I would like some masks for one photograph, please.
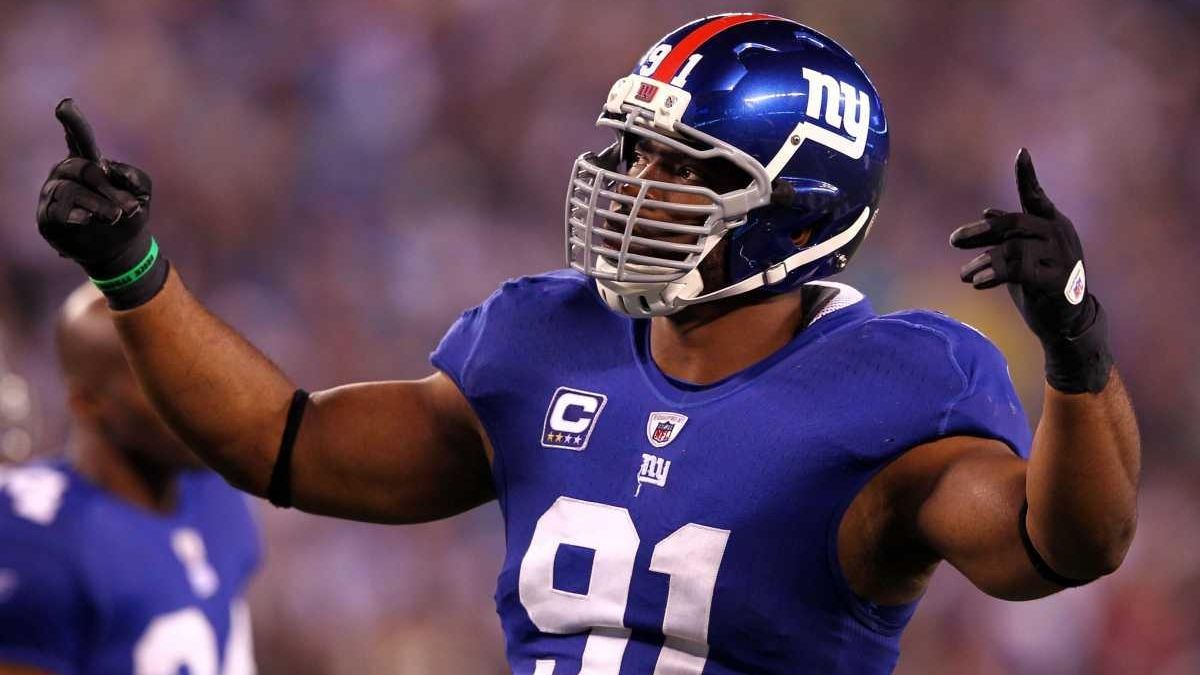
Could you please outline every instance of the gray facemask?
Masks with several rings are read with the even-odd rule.
[[[639,105],[623,103],[616,112],[608,106],[596,125],[615,129],[618,141],[600,154],[584,153],[574,163],[566,204],[566,255],[569,266],[595,279],[600,293],[614,311],[638,317],[672,314],[687,305],[733,295],[719,288],[706,293],[697,267],[728,232],[745,223],[748,212],[771,202],[771,182],[761,164],[745,153],[716,138],[669,119],[671,136],[661,130],[664,119]],[[620,171],[621,150],[633,136],[653,140],[700,161],[721,157],[746,172],[752,178],[750,186],[720,195],[709,188],[630,177]],[[642,216],[647,209],[671,219],[659,220]],[[677,203],[670,198],[686,194],[692,203]],[[664,235],[677,239],[685,234],[686,242],[664,240]],[[652,190],[656,199],[648,198]]]

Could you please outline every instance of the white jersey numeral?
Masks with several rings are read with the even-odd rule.
[[[185,666],[190,675],[217,675],[217,649],[214,631],[202,612],[195,608],[187,608],[157,617],[152,621],[134,649],[134,672],[138,675],[175,675]]]
[[[62,505],[64,493],[68,487],[68,479],[60,472],[47,467],[33,466],[14,469],[0,469],[0,489],[6,489],[11,496],[14,514],[41,525],[50,525],[56,517]]]
[[[137,675],[177,675],[184,667],[189,675],[218,675],[218,653],[215,632],[205,616],[198,608],[190,607],[160,616],[153,620],[134,647],[133,654],[133,672]],[[226,644],[225,663],[219,675],[255,675],[256,671],[252,651],[252,637],[248,610],[243,601],[237,601],[231,609],[230,631]]]
[[[706,663],[708,630],[716,580],[730,532],[693,523],[689,523],[676,531],[658,544],[653,551],[650,570],[671,576],[662,632],[667,637],[653,675],[700,675]]]
[[[519,597],[535,626],[544,633],[571,634],[590,631],[581,658],[580,675],[618,675],[630,632],[623,622],[640,539],[627,509],[561,496],[539,519],[529,547],[520,566]],[[706,662],[708,629],[716,580],[730,531],[691,523],[681,527],[654,547],[649,571],[667,574],[670,579],[662,632],[666,638],[655,669],[655,675],[700,675]],[[582,547],[594,551],[589,588],[582,594],[557,589],[553,587],[554,561],[562,545]],[[556,663],[550,659],[537,660],[536,675],[551,675]]]
[[[628,511],[622,508],[564,497],[560,497],[539,519],[528,550],[522,561],[519,582],[520,599],[535,626],[545,633],[570,634],[591,630],[583,654],[580,675],[601,675],[618,672],[629,633],[624,627],[624,616],[635,559],[640,540]],[[564,544],[587,548],[594,551],[590,585],[586,594],[566,592],[553,587],[554,564],[559,548]]]

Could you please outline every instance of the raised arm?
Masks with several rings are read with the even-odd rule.
[[[471,408],[451,380],[439,372],[423,380],[354,384],[312,394],[293,449],[292,489],[296,506],[312,512],[378,522],[416,522],[450,516],[491,499],[490,471],[484,437]],[[239,488],[263,497],[275,462],[294,385],[272,362],[193,298],[173,271],[162,290],[150,301],[134,309],[113,313],[130,361],[159,412],[202,458]]]
[[[151,189],[149,176],[134,167],[103,159],[83,115],[67,100],[56,111],[66,131],[70,157],[55,167],[42,190],[38,211],[39,231],[63,256],[76,260],[106,295],[131,364],[158,411],[201,458],[237,486],[256,495],[265,495],[278,452],[295,386],[272,362],[194,299],[168,264],[147,229]],[[307,405],[293,450],[291,485],[295,506],[318,513],[379,522],[417,522],[456,514],[492,498],[487,443],[480,424],[461,393],[446,375],[437,374],[419,381],[358,384],[315,393]]]
[[[931,560],[946,559],[983,591],[1000,598],[1018,600],[1042,597],[1116,571],[1134,537],[1140,448],[1133,412],[1119,375],[1114,371],[1103,391],[1095,394],[1065,394],[1048,386],[1029,461],[1021,460],[999,441],[962,437],[948,438],[912,450],[888,469],[900,504],[909,503],[914,535]],[[1019,531],[1022,507],[1028,503],[1026,544]],[[1039,571],[1028,548],[1029,543],[1046,566]]]
[[[1023,318],[1042,343],[1046,354],[1046,386],[1043,411],[1028,463],[1013,456],[997,441],[953,437],[918,449],[900,465],[922,479],[911,481],[917,537],[939,556],[951,562],[988,593],[1015,599],[1037,597],[1092,580],[1117,569],[1129,547],[1136,527],[1136,504],[1140,462],[1140,438],[1131,404],[1109,352],[1105,312],[1086,287],[1082,248],[1072,223],[1056,209],[1039,184],[1027,151],[1022,150],[1017,161],[1017,182],[1023,213],[988,210],[981,221],[957,229],[950,242],[961,248],[991,247],[962,268],[962,280],[982,289],[1006,284]]]

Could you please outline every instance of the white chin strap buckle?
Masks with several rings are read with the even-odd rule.
[[[790,272],[786,262],[780,262],[767,269],[763,274],[765,285],[772,285],[784,280]]]
[[[704,288],[699,270],[693,270],[680,279],[672,282],[658,283],[631,283],[597,279],[596,283],[599,293],[613,311],[636,318],[644,318],[669,315],[678,311],[688,304],[685,300],[698,296]]]

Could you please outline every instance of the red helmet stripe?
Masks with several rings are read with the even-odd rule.
[[[769,14],[757,13],[748,13],[721,17],[703,24],[684,37],[671,51],[654,72],[651,77],[662,82],[667,82],[674,77],[687,59],[712,37],[727,29],[747,22],[768,19],[778,18]]]

